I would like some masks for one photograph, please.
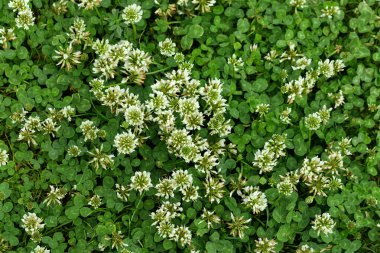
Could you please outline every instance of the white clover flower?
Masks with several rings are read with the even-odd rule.
[[[258,150],[255,152],[253,166],[260,168],[260,170],[259,174],[271,172],[277,164],[277,163],[274,152],[271,151],[267,149],[262,149],[264,150]]]
[[[102,0],[79,0],[80,4],[79,2],[78,6],[87,10],[92,10],[101,4]]]
[[[59,66],[60,64],[61,68],[66,68],[67,71],[71,70],[72,66],[72,65],[76,65],[80,63],[81,52],[79,51],[73,52],[73,48],[72,48],[71,44],[65,49],[64,50],[61,46],[60,49],[61,50],[55,50],[55,53],[58,55],[54,55],[52,58],[55,60],[59,60],[60,61],[56,64]]]
[[[245,230],[249,227],[245,224],[247,224],[252,220],[250,219],[246,219],[242,216],[237,216],[235,217],[232,212],[231,215],[231,222],[229,222],[227,223],[228,227],[230,230],[230,234],[234,237],[244,238],[245,234]]]
[[[273,62],[278,56],[278,52],[274,49],[273,49],[263,58],[266,59],[268,61]]]
[[[345,103],[344,101],[344,97],[343,92],[344,91],[340,90],[339,91],[337,94],[329,93],[328,94],[329,97],[335,101],[334,109],[344,104]]]
[[[0,30],[0,44],[3,44],[3,48],[6,49],[8,45],[7,44],[8,41],[12,41],[16,39],[15,33],[13,28],[10,28],[6,29],[1,27]]]
[[[70,43],[71,44],[81,44],[83,40],[85,43],[85,48],[90,42],[90,32],[86,31],[86,25],[83,19],[77,18],[74,20],[74,24],[68,29],[70,29],[70,33],[67,34],[71,40]]]
[[[269,240],[268,238],[258,238],[258,240],[255,240],[256,244],[256,247],[254,251],[256,253],[276,253],[275,247],[277,244],[277,242],[273,239]]]
[[[64,189],[62,188],[55,188],[54,186],[50,185],[50,191],[47,195],[46,199],[42,202],[45,203],[46,203],[48,207],[51,204],[61,204],[61,200],[65,197],[66,194]]]
[[[99,208],[102,203],[102,200],[100,196],[95,194],[93,197],[91,197],[88,203],[91,206],[95,209]]]
[[[99,129],[94,126],[94,122],[89,120],[83,120],[81,123],[80,128],[83,133],[85,136],[85,141],[89,140],[93,140],[97,138],[97,135],[99,131]]]
[[[344,169],[343,164],[343,158],[342,154],[338,151],[332,151],[328,156],[328,158],[326,162],[324,164],[324,169],[334,175],[338,175],[339,174],[339,170],[343,170]]]
[[[323,171],[324,165],[324,161],[320,160],[320,158],[316,156],[317,157],[314,157],[309,160],[309,158],[305,158],[303,162],[303,165],[300,171],[304,178],[306,178],[319,174]]]
[[[202,220],[206,222],[208,227],[208,229],[213,228],[213,223],[217,224],[220,223],[221,220],[220,217],[214,214],[214,211],[209,211],[205,208],[203,208],[203,211],[201,216]]]
[[[23,215],[22,222],[22,226],[28,234],[32,234],[44,228],[45,224],[44,224],[42,219],[38,217],[35,213],[32,213],[28,212],[28,213]]]
[[[276,187],[277,187],[279,193],[284,195],[286,196],[290,196],[294,191],[295,185],[289,180],[286,179],[278,183]]]
[[[127,24],[134,24],[139,22],[142,18],[143,12],[140,5],[135,4],[131,4],[123,9],[122,18],[125,22]]]
[[[185,202],[192,202],[196,201],[199,197],[199,193],[198,192],[199,188],[198,186],[188,185],[180,189],[183,196],[182,195],[182,200]]]
[[[151,56],[147,53],[139,49],[133,48],[130,52],[125,59],[124,69],[127,71],[133,67],[139,69],[144,72],[147,72],[152,61]]]
[[[228,58],[228,64],[232,65],[234,70],[235,71],[239,71],[244,65],[244,63],[241,57],[238,58],[234,53],[232,56]]]
[[[34,23],[35,18],[33,15],[32,11],[30,9],[26,9],[19,12],[15,20],[16,24],[16,27],[26,29],[24,30],[29,30],[29,27],[33,25]]]
[[[73,157],[77,157],[79,156],[81,151],[79,147],[75,145],[73,145],[69,147],[67,151],[67,153],[68,155]]]
[[[165,239],[166,238],[174,237],[175,229],[175,225],[168,221],[161,221],[156,227],[160,236],[161,237]]]
[[[188,227],[181,225],[183,226],[180,226],[176,227],[172,235],[172,239],[182,245],[190,245],[191,243],[192,237],[191,232]]]
[[[0,164],[1,166],[5,166],[8,162],[9,158],[9,156],[6,150],[0,149]]]
[[[290,117],[289,117],[292,110],[291,107],[287,107],[286,109],[281,112],[280,119],[283,123],[288,124],[292,123],[291,122],[291,121]]]
[[[306,245],[303,245],[296,250],[296,253],[313,253],[316,251],[313,248],[305,244]]]
[[[318,112],[310,114],[306,117],[305,118],[305,126],[310,130],[314,130],[314,131],[319,129],[321,125],[322,121],[322,120]]]
[[[125,120],[129,125],[136,126],[142,126],[144,123],[145,114],[144,113],[144,109],[142,106],[136,105],[132,105],[125,108],[124,109],[124,114]]]
[[[333,76],[334,74],[334,62],[329,60],[330,59],[326,59],[325,61],[320,60],[318,63],[318,70],[319,75],[323,75],[327,78],[329,78]]]
[[[249,187],[249,186],[244,188],[244,191],[247,193],[243,195],[243,204],[248,207],[252,209],[253,214],[256,214],[266,209],[267,205],[267,200],[265,194],[262,192],[257,188]]]
[[[183,209],[180,202],[172,203],[168,201],[164,201],[161,206],[160,209],[165,212],[168,219],[173,219],[180,216],[180,214],[183,210]]]
[[[173,171],[172,176],[172,177],[175,182],[176,186],[182,189],[192,184],[193,180],[192,175],[189,174],[187,170],[180,170],[182,169]]]
[[[200,10],[202,13],[209,12],[211,11],[211,7],[215,5],[216,1],[217,0],[193,0],[192,3],[197,6],[195,8],[196,10]]]
[[[19,11],[25,11],[23,10],[29,9],[28,3],[29,5],[29,0],[11,0],[8,4],[9,8],[11,8],[14,12]]]
[[[332,108],[328,108],[328,110],[325,104],[318,112],[322,122],[322,124],[326,125],[328,122],[330,118],[330,113],[332,110]]]
[[[137,171],[139,172],[135,172],[134,176],[131,177],[131,182],[130,187],[135,190],[138,191],[139,191],[140,194],[144,191],[150,190],[148,189],[153,186],[151,182],[150,173],[151,172],[141,171]]]
[[[338,15],[340,12],[340,8],[337,6],[326,6],[325,8],[321,10],[322,14],[321,13],[320,17],[328,17],[330,20],[334,15]]]
[[[75,115],[75,108],[69,105],[70,106],[66,106],[61,109],[61,112],[63,116],[64,117],[69,121],[71,121],[72,118],[70,117]]]
[[[259,113],[259,116],[262,117],[267,113],[268,113],[270,106],[269,104],[258,104],[256,107],[255,112]]]
[[[306,7],[306,0],[292,0],[288,3],[292,6],[296,8],[302,8]]]
[[[341,151],[343,154],[349,156],[347,155],[352,155],[351,151],[349,150],[352,148],[351,143],[352,140],[353,139],[345,137],[347,138],[343,138],[340,142],[339,140],[338,145],[341,150]]]
[[[33,253],[50,253],[50,250],[49,250],[44,247],[42,247],[38,245],[39,246],[37,246],[30,252]]]
[[[155,187],[157,191],[156,195],[163,198],[167,199],[170,197],[174,197],[174,192],[176,188],[176,185],[174,180],[173,179],[169,179],[165,178],[167,179],[160,179],[160,181]]]
[[[309,187],[309,192],[313,194],[314,195],[310,197],[314,197],[315,195],[319,196],[323,196],[326,197],[327,195],[325,192],[325,190],[329,190],[330,184],[329,178],[321,175],[312,175],[305,179],[308,180],[304,183]]]
[[[249,48],[251,52],[255,52],[258,48],[258,46],[255,42],[254,44],[251,44]]]
[[[114,156],[113,154],[107,155],[107,154],[102,152],[103,146],[102,144],[99,149],[95,147],[95,151],[93,152],[88,151],[88,152],[93,158],[90,162],[89,160],[89,164],[93,164],[93,167],[97,170],[101,167],[104,169],[106,169],[112,166],[114,162],[113,160]]]
[[[42,129],[45,134],[50,134],[54,137],[55,137],[55,133],[59,130],[61,126],[56,126],[57,124],[57,122],[53,121],[53,119],[49,117],[50,118],[46,118],[42,123]]]
[[[114,141],[114,145],[117,149],[119,153],[124,154],[130,154],[134,151],[137,146],[138,142],[137,137],[129,130],[130,131],[119,134],[116,135]]]
[[[169,57],[174,55],[176,50],[176,45],[170,38],[166,38],[164,41],[160,41],[158,47],[159,45],[160,53],[163,55]]]
[[[126,202],[128,199],[129,195],[129,191],[125,186],[117,184],[115,184],[117,197],[123,201]]]
[[[313,224],[312,229],[313,229],[318,232],[316,233],[319,235],[322,231],[322,233],[327,234],[333,233],[333,229],[335,225],[335,223],[332,218],[331,218],[329,213],[324,213],[321,215],[317,215],[316,214],[315,219],[312,223]]]
[[[208,176],[204,182],[204,185],[206,189],[206,195],[211,203],[215,202],[219,203],[222,198],[223,198],[225,190],[222,188],[224,188],[224,184],[225,182],[223,178],[216,178],[209,176],[209,178]]]
[[[303,70],[307,68],[311,63],[311,59],[304,57],[301,58],[296,60],[294,65],[292,65],[292,69],[295,70]]]
[[[35,130],[28,128],[24,126],[24,127],[19,130],[19,135],[17,139],[18,140],[22,140],[27,141],[28,145],[30,146],[31,144],[36,145],[37,145],[37,143],[34,138],[35,136],[34,137]]]

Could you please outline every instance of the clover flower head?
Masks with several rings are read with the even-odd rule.
[[[130,131],[119,134],[116,135],[114,141],[114,145],[117,149],[119,153],[124,154],[131,154],[135,149],[138,143],[137,137],[129,130]]]
[[[268,238],[258,238],[259,239],[254,241],[256,242],[256,247],[254,251],[256,253],[274,253],[276,252],[275,247],[277,243],[274,239],[269,240]]]
[[[130,187],[135,190],[139,191],[140,194],[144,191],[150,190],[148,189],[153,186],[151,182],[150,173],[151,172],[141,171],[137,171],[131,178],[131,182]]]
[[[125,22],[127,24],[134,24],[139,22],[142,18],[143,12],[140,5],[135,4],[131,4],[123,9],[122,18]]]
[[[315,216],[315,220],[311,223],[313,224],[312,229],[313,229],[318,232],[316,233],[319,235],[322,231],[322,233],[327,234],[333,233],[333,228],[335,227],[335,223],[332,218],[331,218],[329,213],[323,213],[323,214]]]
[[[26,214],[24,214],[21,221],[22,221],[22,226],[28,234],[32,234],[44,228],[45,224],[44,224],[42,219],[38,217],[35,213],[31,213],[29,212]]]
[[[3,166],[7,164],[9,159],[9,156],[6,150],[4,150],[0,149],[0,165]]]

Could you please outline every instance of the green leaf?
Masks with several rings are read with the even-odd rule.
[[[257,80],[253,82],[252,86],[252,90],[255,92],[261,92],[265,91],[268,87],[268,83],[266,79],[262,78],[258,78]]]
[[[283,224],[279,229],[276,235],[278,240],[281,242],[286,242],[292,239],[294,233],[292,227],[291,228],[290,224]]]
[[[93,211],[89,208],[87,207],[84,207],[80,208],[80,214],[82,217],[86,217],[90,215],[92,212]]]
[[[79,216],[80,208],[76,206],[72,207],[68,207],[65,211],[65,215],[71,220],[74,220],[75,219]]]
[[[192,39],[197,38],[201,38],[204,33],[204,31],[203,27],[197,24],[189,26],[188,31],[188,32],[187,36]]]
[[[193,39],[190,36],[186,35],[182,37],[181,41],[181,45],[183,49],[190,49],[193,43]]]
[[[4,200],[10,196],[12,192],[11,188],[10,190],[9,188],[9,184],[6,182],[4,182],[0,184],[0,201],[3,200]]]

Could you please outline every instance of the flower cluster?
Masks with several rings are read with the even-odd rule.
[[[312,131],[315,131],[319,129],[321,125],[321,124],[326,125],[328,122],[330,118],[330,113],[332,109],[333,108],[329,108],[327,109],[325,105],[324,105],[322,109],[321,109],[317,112],[310,114],[309,115],[305,117],[305,124],[306,128]]]
[[[193,178],[187,171],[179,169],[172,172],[171,177],[162,179],[155,186],[157,196],[164,199],[163,203],[156,211],[151,213],[151,217],[154,221],[152,225],[156,227],[160,236],[163,238],[168,238],[177,242],[183,245],[191,243],[192,236],[190,230],[184,226],[178,226],[173,223],[173,219],[180,216],[182,209],[180,202],[173,203],[167,200],[174,199],[177,192],[181,193],[182,202],[192,202],[197,200],[199,196],[198,193],[198,187],[193,185]],[[210,222],[218,223],[218,219],[211,213],[204,212],[204,219],[206,219]]]
[[[34,242],[38,242],[40,241],[42,236],[40,232],[44,227],[45,225],[42,219],[38,217],[35,213],[33,213],[28,212],[28,213],[23,215],[21,222],[22,222],[21,226],[24,228],[25,232],[31,236],[31,238]]]
[[[48,108],[47,117],[42,121],[39,116],[30,116],[26,118],[28,112],[23,109],[14,113],[11,115],[12,123],[24,123],[19,131],[18,140],[27,142],[29,146],[32,145],[37,145],[35,138],[37,133],[41,133],[51,135],[53,138],[57,132],[60,128],[60,123],[65,119],[71,122],[71,118],[75,113],[75,109],[70,106],[66,106],[59,110],[52,108]]]
[[[4,49],[8,48],[8,42],[15,40],[16,38],[13,28],[9,28],[7,29],[3,27],[0,27],[0,44],[2,44]]]
[[[108,106],[113,113],[123,115],[125,120],[123,125],[127,130],[123,133],[117,134],[114,141],[114,145],[120,154],[130,154],[145,140],[144,131],[152,121],[158,124],[160,137],[167,143],[168,151],[190,163],[194,163],[196,168],[207,175],[214,173],[220,156],[228,149],[233,149],[233,145],[227,146],[223,139],[210,144],[206,138],[200,137],[197,131],[206,126],[206,119],[208,119],[207,125],[211,135],[227,136],[231,129],[230,122],[224,116],[227,104],[221,94],[222,90],[222,84],[220,80],[216,79],[209,80],[203,87],[199,81],[191,78],[191,64],[185,62],[183,55],[179,53],[175,54],[175,44],[168,39],[160,45],[162,53],[168,56],[172,54],[179,64],[179,69],[165,74],[165,78],[157,80],[151,87],[152,91],[150,98],[143,103],[138,96],[131,92],[126,88],[121,88],[118,84],[105,88],[104,79],[94,79],[90,82],[91,90],[102,104]],[[101,73],[101,77],[114,78],[116,73],[119,62],[124,62],[123,73],[130,75],[122,81],[142,84],[145,79],[145,73],[148,69],[151,61],[149,56],[141,50],[133,48],[131,43],[127,41],[122,41],[115,45],[111,45],[106,41],[96,41],[92,46],[100,56],[94,63],[94,73]],[[99,68],[103,58],[113,64]],[[90,135],[85,138],[90,140]]]
[[[254,160],[253,165],[259,168],[260,168],[260,174],[265,173],[271,172],[277,164],[277,160],[281,157],[285,156],[285,152],[284,149],[286,148],[285,143],[286,138],[286,134],[278,135],[279,134],[274,134],[271,139],[264,144],[264,148],[261,150],[257,150],[254,156],[255,156]]]
[[[327,196],[326,191],[330,191],[340,189],[344,186],[339,176],[342,171],[346,172],[348,170],[344,166],[343,159],[343,155],[351,155],[351,150],[350,139],[344,138],[335,145],[332,144],[330,149],[327,150],[327,157],[323,160],[317,156],[310,158],[305,158],[301,168],[291,172],[288,172],[285,176],[281,176],[281,181],[277,184],[277,188],[280,193],[286,195],[290,195],[293,191],[297,189],[296,186],[300,179],[309,187],[309,191],[312,195],[307,200],[312,201],[315,196]]]
[[[84,42],[84,47],[91,45],[92,40],[91,42],[90,31],[89,33],[86,29],[86,25],[83,19],[77,18],[74,20],[74,24],[68,29],[70,29],[70,33],[67,33],[67,35],[70,39],[70,45],[78,45]]]
[[[336,75],[343,70],[345,66],[342,60],[331,60],[327,59],[324,61],[320,60],[316,70],[311,69],[307,71],[304,77],[300,75],[297,80],[291,80],[283,85],[281,88],[282,93],[288,94],[288,104],[293,103],[296,98],[301,96],[306,95],[311,92],[315,85],[318,79],[323,76],[328,79]],[[295,70],[303,70],[311,65],[311,60],[303,57],[294,61],[294,65],[291,67]],[[295,59],[298,55],[293,47],[293,51],[290,50],[287,54],[286,60]]]
[[[35,18],[33,15],[32,11],[29,6],[29,0],[11,0],[8,5],[13,11],[13,12],[17,12],[17,16],[15,21],[16,23],[16,27],[26,29],[24,30],[29,30],[29,27],[33,25],[34,23]]]

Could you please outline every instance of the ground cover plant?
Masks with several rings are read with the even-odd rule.
[[[380,218],[379,155],[380,80],[378,67],[380,60],[380,6],[378,1],[258,0],[57,0],[0,0],[0,252],[63,252],[199,252],[222,253],[245,252],[265,253],[276,252],[380,252]]]

